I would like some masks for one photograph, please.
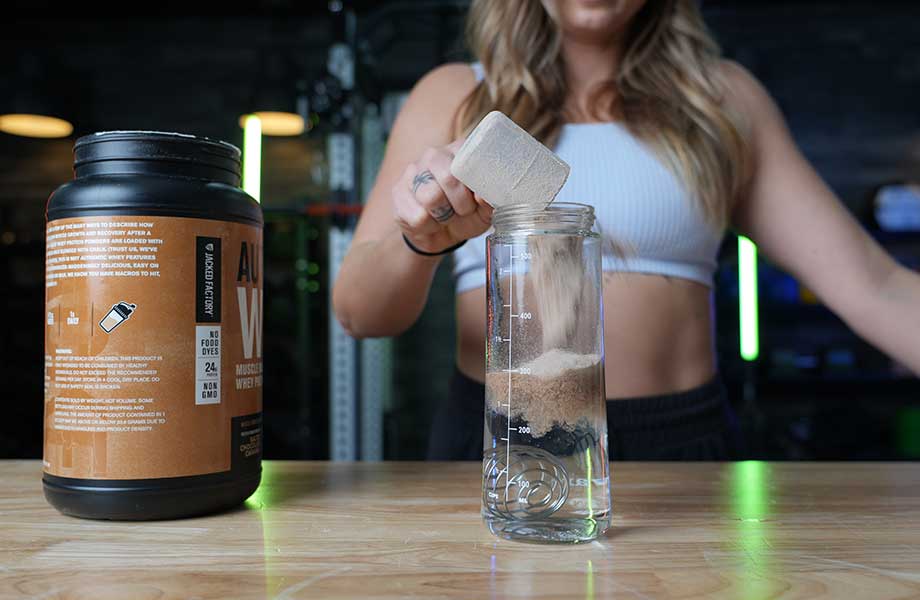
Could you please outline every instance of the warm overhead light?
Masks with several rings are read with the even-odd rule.
[[[240,117],[240,125],[244,128],[244,123],[248,116],[252,115],[256,116],[260,119],[262,128],[261,133],[265,136],[294,136],[301,135],[305,130],[305,122],[302,116],[294,113],[278,111],[256,111]]]
[[[0,114],[0,131],[14,135],[38,138],[61,138],[70,136],[73,131],[73,125],[65,119],[43,115],[22,113]]]
[[[252,83],[251,95],[243,108],[244,114],[240,120],[241,126],[247,115],[254,115],[260,118],[263,136],[300,136],[310,129],[310,124],[305,122],[308,112],[306,92],[306,82],[301,72],[301,68],[288,51],[276,49],[264,51],[260,56],[258,74]]]
[[[12,65],[12,70],[3,78],[10,83],[8,93],[0,94],[0,131],[17,136],[40,138],[62,138],[70,136],[74,132],[75,109],[79,109],[73,98],[67,98],[60,93],[60,89],[79,89],[79,81],[75,81],[71,74],[45,56],[26,52],[19,54]]]

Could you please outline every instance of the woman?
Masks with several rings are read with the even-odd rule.
[[[490,226],[491,209],[449,173],[449,164],[464,135],[490,110],[499,109],[556,151],[573,169],[557,200],[592,203],[604,232],[633,252],[615,278],[605,274],[606,386],[611,457],[625,459],[723,459],[731,454],[731,427],[723,388],[716,374],[711,299],[717,249],[727,226],[750,236],[768,257],[801,280],[858,333],[920,374],[920,276],[897,265],[862,229],[798,152],[773,101],[753,77],[738,65],[721,59],[693,0],[474,0],[469,17],[470,42],[479,64],[449,64],[430,72],[413,89],[394,126],[383,164],[334,289],[334,308],[345,329],[357,337],[400,334],[420,316],[438,263],[457,243],[471,241],[453,251],[457,281],[458,365],[448,400],[439,407],[429,450],[430,459],[482,459],[485,313],[484,236]]]

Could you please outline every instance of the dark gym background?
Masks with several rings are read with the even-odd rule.
[[[447,60],[467,60],[461,41],[464,1],[368,2],[261,0],[239,7],[226,3],[158,3],[158,14],[124,15],[119,5],[72,8],[42,0],[12,5],[0,22],[0,115],[12,100],[53,107],[75,125],[74,137],[50,140],[0,135],[0,372],[5,405],[0,434],[0,458],[40,457],[42,430],[43,205],[50,192],[71,177],[71,147],[77,135],[99,130],[150,129],[187,132],[242,143],[239,115],[252,111],[262,95],[305,98],[313,128],[300,137],[263,139],[262,200],[266,216],[265,403],[267,458],[422,458],[432,407],[445,390],[453,361],[453,293],[448,260],[438,275],[425,316],[408,333],[390,342],[345,345],[330,359],[330,232],[348,231],[370,182],[400,97],[426,71]],[[920,10],[918,2],[705,1],[703,13],[727,54],[750,68],[777,99],[801,148],[851,210],[902,262],[920,269],[920,232],[882,232],[873,216],[874,196],[883,185],[920,181]],[[741,418],[752,457],[776,459],[920,459],[920,381],[859,340],[797,283],[762,261],[760,266],[761,350],[758,361],[746,364],[738,355],[736,244],[730,235],[723,249],[717,296],[718,338],[722,369]],[[331,189],[330,135],[345,135],[354,142],[355,190]],[[355,60],[353,89],[326,66],[332,45],[343,43]],[[335,398],[346,398],[353,423],[329,425]],[[373,453],[357,432],[376,429],[383,435]],[[381,399],[376,422],[362,409],[371,397]],[[372,368],[385,376],[367,379]]]

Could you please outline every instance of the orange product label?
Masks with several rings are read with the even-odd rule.
[[[226,221],[160,216],[97,216],[56,219],[47,224],[46,261],[44,470],[56,476],[91,479],[142,479],[198,475],[228,471],[261,458],[262,350],[262,228]]]

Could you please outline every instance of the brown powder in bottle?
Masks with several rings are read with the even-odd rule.
[[[529,277],[535,311],[540,327],[543,353],[531,362],[520,366],[510,374],[511,400],[511,418],[526,421],[534,438],[545,436],[554,426],[573,432],[582,421],[594,422],[605,400],[604,373],[601,357],[597,354],[580,354],[562,348],[596,347],[597,336],[601,335],[599,285],[586,272],[583,237],[573,235],[546,234],[530,236],[527,241],[531,257]],[[508,417],[509,373],[501,371],[486,374],[487,402],[489,409],[498,414]]]
[[[511,419],[519,418],[527,422],[533,437],[542,437],[554,427],[560,427],[568,431],[574,431],[579,420],[593,420],[605,398],[604,379],[602,364],[598,355],[582,355],[559,349],[551,349],[532,361],[518,368],[511,376]],[[486,375],[488,408],[495,413],[508,416],[507,407],[509,376],[506,372],[493,372]]]

